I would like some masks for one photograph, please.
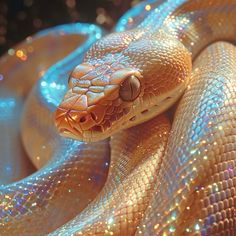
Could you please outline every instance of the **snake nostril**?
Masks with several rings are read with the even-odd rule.
[[[80,119],[80,123],[84,123],[86,121],[86,117],[84,116],[83,115]]]

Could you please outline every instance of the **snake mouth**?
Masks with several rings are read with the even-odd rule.
[[[65,137],[87,142],[94,142],[105,139],[118,131],[138,124],[146,121],[150,119],[164,111],[173,104],[175,103],[184,89],[184,85],[181,85],[176,88],[163,94],[158,96],[158,98],[154,98],[147,103],[141,102],[137,100],[135,105],[131,106],[128,112],[123,113],[120,117],[114,116],[116,118],[109,117],[109,119],[103,119],[103,120],[99,117],[99,113],[95,113],[94,110],[81,110],[69,109],[62,107],[58,107],[55,113],[55,123],[56,127],[60,134]],[[139,107],[139,110],[136,108]]]
[[[60,135],[71,138],[76,139],[84,134],[75,126],[76,122],[70,114],[71,110],[68,110],[58,107],[55,113],[55,118],[54,116],[55,121],[55,125]]]
[[[94,125],[94,121],[93,116],[89,113],[85,111],[80,111],[58,107],[56,111],[54,116],[55,124],[56,128],[61,136],[78,140],[83,141],[89,141],[87,142],[96,141],[96,136],[100,136],[95,134],[101,133],[94,130],[93,129]]]

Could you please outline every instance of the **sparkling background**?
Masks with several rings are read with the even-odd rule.
[[[42,29],[55,25],[73,22],[88,22],[97,24],[108,30],[111,30],[118,18],[128,9],[139,2],[141,0],[55,0],[51,1],[45,0],[0,0],[0,55],[7,51],[8,49],[28,36]]]

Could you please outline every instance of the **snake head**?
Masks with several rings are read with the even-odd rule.
[[[60,134],[67,137],[74,138],[84,141],[97,141],[108,137],[120,130],[137,124],[145,121],[157,115],[168,108],[179,98],[187,84],[191,69],[191,57],[185,47],[180,43],[173,39],[154,36],[143,37],[143,33],[139,31],[129,31],[131,32],[116,33],[106,37],[94,45],[85,56],[84,62],[76,67],[71,74],[68,82],[69,88],[63,100],[55,111],[55,122]]]
[[[113,123],[119,119],[130,110],[128,104],[130,104],[140,96],[143,94],[142,77],[140,72],[131,68],[125,68],[115,71],[109,75],[104,76],[98,75],[98,70],[105,70],[104,65],[96,65],[97,67],[87,64],[81,64],[74,69],[69,78],[68,84],[70,88],[56,111],[56,124],[61,134],[68,137],[77,138],[88,141],[93,140],[97,140],[95,134],[100,135],[104,133]],[[107,70],[112,69],[107,66]],[[98,67],[103,66],[103,69]]]

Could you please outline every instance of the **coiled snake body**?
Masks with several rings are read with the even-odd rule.
[[[1,115],[2,125],[12,126],[12,132],[3,134],[2,149],[6,153],[4,157],[11,157],[12,162],[6,172],[19,165],[19,173],[13,180],[6,179],[1,188],[0,235],[43,235],[47,233],[54,235],[233,235],[236,231],[235,218],[235,199],[236,115],[236,48],[229,43],[216,41],[234,42],[236,30],[236,2],[232,0],[218,0],[212,1],[198,0],[180,1],[148,1],[127,12],[116,27],[116,32],[97,41],[83,56],[83,52],[95,41],[101,37],[102,32],[97,26],[77,24],[59,27],[39,34],[27,40],[1,59]],[[42,168],[28,177],[11,184],[6,183],[18,179],[28,174],[25,169],[27,163],[18,138],[19,128],[26,152],[36,166]],[[177,101],[184,92],[175,112],[172,128],[170,128],[170,114],[161,114]],[[35,79],[41,76],[26,99],[20,124],[19,119],[22,102]],[[15,149],[8,152],[10,145],[4,145],[13,140]],[[62,138],[57,134],[57,130],[68,138]],[[81,142],[69,138],[75,138],[87,142]],[[21,151],[22,161],[18,160]],[[191,64],[194,59],[193,73]],[[66,84],[69,76],[68,89]],[[54,119],[57,129],[53,126]],[[111,140],[105,139],[112,135]],[[16,115],[16,107],[19,111]]]

